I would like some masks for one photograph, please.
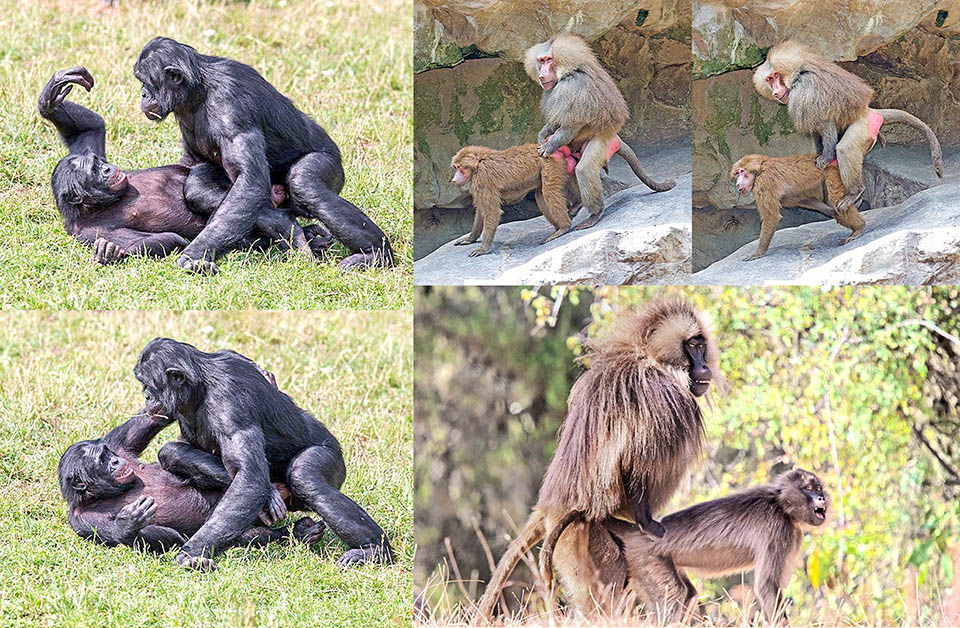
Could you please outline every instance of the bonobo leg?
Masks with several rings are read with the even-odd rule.
[[[194,486],[204,489],[225,490],[233,480],[218,456],[199,449],[184,441],[171,441],[162,446],[158,454],[158,461],[165,470],[187,481]],[[277,486],[271,485],[270,497],[259,517],[265,525],[273,525],[287,515],[287,506]]]
[[[345,478],[345,467],[343,459],[338,451],[323,445],[307,447],[293,458],[287,469],[287,486],[293,495],[319,514],[330,530],[351,548],[338,559],[338,564],[342,566],[373,561],[388,563],[393,561],[391,548],[384,532],[376,522],[357,504],[338,490]]]
[[[292,201],[299,210],[321,221],[334,237],[350,250],[352,254],[340,262],[339,266],[345,269],[378,266],[390,267],[394,264],[392,249],[383,231],[358,208],[338,195],[344,180],[342,166],[338,155],[322,152],[315,152],[300,158],[290,169],[287,176],[287,186]]]
[[[193,166],[184,183],[184,195],[188,208],[195,213],[210,216],[216,211],[228,192],[232,184],[224,171],[217,165],[204,162]],[[265,208],[258,212],[254,235],[261,235],[282,244],[286,250],[297,250],[312,260],[314,256],[314,248],[295,218],[289,211],[273,208]],[[272,191],[272,200],[282,202],[285,196],[281,186],[273,186],[281,189]],[[248,248],[255,238],[246,238],[244,242],[248,245],[241,248]]]

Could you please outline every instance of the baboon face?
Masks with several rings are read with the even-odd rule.
[[[750,171],[742,167],[733,169],[733,176],[737,190],[742,194],[748,194],[752,191],[755,181],[755,173]]]
[[[766,80],[775,99],[783,104],[788,104],[790,89],[786,86],[780,73],[775,70],[773,70],[767,74]]]
[[[815,527],[822,525],[826,520],[829,509],[829,498],[821,481],[814,473],[801,469],[795,469],[784,475],[781,484],[785,486],[786,508],[794,519],[807,525]]]
[[[707,344],[706,339],[700,334],[684,341],[683,348],[688,360],[691,393],[695,396],[703,396],[709,388],[712,377],[712,373],[706,362]]]
[[[552,50],[548,49],[547,51],[537,56],[538,74],[538,80],[541,86],[544,91],[550,91],[556,84],[558,80],[554,58],[552,54]]]
[[[454,158],[451,164],[454,174],[451,182],[456,185],[463,186],[468,184],[478,165],[478,161],[476,155],[467,153],[467,154],[458,153]]]

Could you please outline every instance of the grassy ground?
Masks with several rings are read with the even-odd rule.
[[[246,2],[123,0],[110,9],[99,0],[13,0],[0,4],[0,170],[0,288],[0,307],[87,309],[373,309],[410,307],[412,271],[412,55],[411,0],[253,0]],[[107,156],[125,170],[178,162],[181,153],[179,131],[172,116],[158,126],[139,113],[139,85],[131,71],[142,45],[156,35],[170,36],[205,52],[247,62],[323,126],[342,149],[347,180],[342,195],[367,212],[391,239],[400,267],[345,275],[335,264],[347,251],[338,245],[330,259],[315,264],[280,253],[235,252],[225,257],[215,278],[202,278],[179,271],[172,256],[162,261],[140,259],[103,269],[89,265],[90,250],[65,233],[50,190],[49,178],[56,161],[65,154],[54,128],[35,111],[38,94],[55,70],[85,64],[97,82],[91,93],[76,88],[69,97],[99,113],[107,121]]]
[[[0,626],[360,626],[409,625],[413,559],[412,452],[412,315],[400,312],[328,313],[62,313],[0,312],[0,539]],[[279,386],[331,428],[343,445],[348,471],[343,491],[363,506],[386,530],[398,557],[397,565],[338,569],[333,562],[346,548],[329,533],[312,549],[280,543],[265,549],[234,548],[218,559],[218,570],[207,575],[175,567],[172,553],[160,557],[125,548],[104,548],[83,540],[71,531],[57,484],[56,464],[65,448],[76,440],[100,436],[142,406],[142,393],[131,371],[141,348],[156,335],[168,335],[207,350],[232,347],[276,374]],[[161,433],[142,458],[152,462],[160,445],[178,435],[174,425]]]

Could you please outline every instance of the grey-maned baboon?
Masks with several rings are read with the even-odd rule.
[[[862,159],[874,146],[882,124],[892,122],[906,123],[922,131],[928,140],[937,174],[942,177],[942,161],[940,144],[932,130],[923,122],[907,112],[896,109],[873,109],[869,106],[875,92],[862,79],[812,52],[797,42],[785,41],[770,50],[764,63],[757,67],[753,76],[754,87],[761,96],[787,105],[792,123],[799,132],[813,136],[817,146],[817,167],[824,168],[836,158],[846,193],[838,208],[859,203],[865,189],[862,176]]]
[[[517,539],[513,541],[499,563],[478,606],[477,620],[489,621],[504,584],[523,554],[557,527],[576,520],[557,540],[557,569],[567,600],[583,612],[590,613],[592,580],[581,577],[579,555],[589,540],[589,527],[614,515],[628,519],[652,534],[663,535],[663,527],[651,517],[670,498],[690,463],[699,455],[702,443],[702,414],[696,398],[705,394],[717,369],[718,350],[713,335],[702,315],[683,299],[665,299],[647,303],[639,312],[621,315],[608,335],[588,341],[585,358],[590,367],[576,380],[568,399],[568,414],[560,430],[558,446],[544,478],[535,509]]]
[[[542,87],[541,109],[546,121],[537,138],[541,156],[549,156],[565,145],[582,154],[575,170],[583,204],[589,211],[590,217],[576,228],[581,229],[596,225],[604,209],[602,193],[601,171],[613,153],[621,154],[644,184],[655,191],[664,191],[675,187],[675,181],[655,182],[644,173],[634,152],[619,138],[618,133],[629,117],[627,105],[616,83],[599,62],[584,40],[574,35],[562,33],[545,42],[536,44],[526,51],[525,68],[529,76]]]

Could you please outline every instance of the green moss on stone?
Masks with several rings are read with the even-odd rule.
[[[637,27],[642,27],[650,12],[644,9],[640,9],[637,14],[636,18],[635,23]]]

